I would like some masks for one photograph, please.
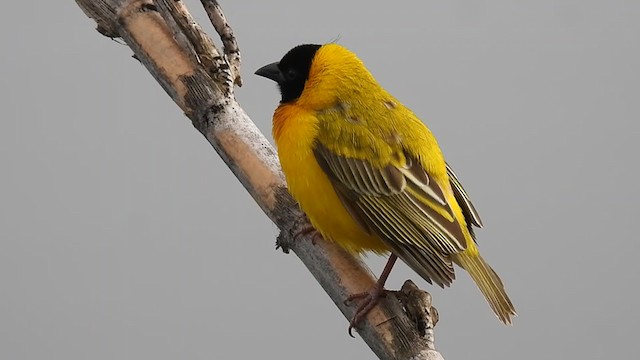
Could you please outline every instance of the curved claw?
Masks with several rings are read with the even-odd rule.
[[[344,300],[344,304],[347,305],[353,300],[363,298],[364,300],[358,307],[354,315],[350,321],[348,329],[348,334],[354,339],[352,332],[367,314],[376,306],[380,299],[386,296],[387,290],[377,285],[368,292],[364,292],[351,295]]]
[[[301,238],[311,234],[311,241],[313,245],[317,245],[316,244],[317,239],[322,239],[322,235],[312,226],[308,219],[306,215],[296,220],[291,228],[286,233],[281,231],[277,238],[276,243],[276,249],[281,249],[286,254],[288,254],[293,241],[297,241]]]
[[[373,288],[370,291],[351,295],[343,302],[347,305],[351,301],[358,298],[365,298],[364,302],[358,306],[354,315],[350,322],[348,330],[349,335],[354,338],[352,331],[358,324],[378,302],[380,298],[386,296],[386,290],[384,289],[384,285],[397,259],[396,255],[392,254],[389,258],[380,277]]]
[[[301,224],[296,230],[294,234],[294,238],[296,239],[312,234],[311,239],[312,244],[316,246],[316,241],[317,239],[322,237],[322,236],[312,224],[305,217],[305,223]]]
[[[359,293],[353,294],[347,297],[343,302],[343,303],[345,306],[349,306],[349,303],[356,299],[365,298],[371,294],[368,292],[363,292]]]

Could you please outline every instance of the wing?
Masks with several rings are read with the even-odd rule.
[[[337,155],[319,142],[314,149],[315,156],[320,166],[328,176],[344,205],[357,222],[368,231],[379,236],[394,253],[429,282],[433,281],[442,286],[448,286],[454,278],[453,266],[449,255],[463,251],[467,245],[462,229],[445,197],[443,190],[437,182],[433,181],[417,160],[405,153],[403,166],[388,165],[382,168],[374,166],[369,161]]]
[[[446,167],[447,171],[455,198],[461,208],[470,232],[475,242],[475,236],[473,226],[480,228],[484,227],[482,221],[478,213],[465,190],[455,174],[449,164],[447,162]]]

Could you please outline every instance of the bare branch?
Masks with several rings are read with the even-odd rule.
[[[401,289],[396,295],[398,299],[402,304],[405,310],[407,315],[416,325],[420,336],[424,338],[426,342],[426,346],[430,349],[435,350],[434,337],[434,328],[440,318],[436,308],[432,306],[432,298],[429,293],[420,289],[410,280],[406,280]]]
[[[211,39],[195,21],[182,1],[178,0],[155,0],[158,5],[158,9],[168,24],[174,23],[180,28],[176,36],[186,36],[189,44],[192,48],[191,52],[215,80],[228,83],[228,88],[232,89],[233,85],[232,81],[233,77],[230,70],[227,62],[222,56]]]
[[[121,37],[132,49],[136,57],[149,71],[220,155],[265,213],[281,230],[280,243],[285,244],[298,256],[347,318],[353,317],[355,306],[345,306],[344,301],[348,295],[365,291],[371,288],[375,282],[366,266],[335,244],[319,239],[312,243],[313,234],[294,239],[293,235],[304,221],[304,216],[288,193],[275,151],[237,102],[234,96],[231,77],[215,75],[230,69],[237,84],[240,58],[238,48],[230,28],[216,2],[203,0],[203,4],[211,8],[208,13],[224,44],[226,57],[216,57],[217,51],[211,41],[194,21],[181,1],[156,0],[76,0],[85,13],[96,21],[100,32],[110,37]],[[416,323],[430,321],[413,317],[413,321],[409,319],[394,296],[390,295],[381,301],[360,325],[358,332],[380,359],[430,359],[427,355],[435,352],[432,343],[418,332]],[[211,56],[212,62],[208,65],[206,56]]]
[[[220,6],[216,0],[200,0],[211,22],[218,34],[219,34],[224,47],[224,52],[227,57],[231,70],[232,75],[234,76],[234,83],[239,86],[242,86],[242,82],[240,74],[240,65],[241,61],[239,48],[231,27],[227,21],[225,16]]]

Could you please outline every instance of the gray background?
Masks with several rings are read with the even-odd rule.
[[[139,63],[132,59],[130,49],[99,35],[73,1],[14,1],[1,12],[0,112],[0,359],[242,359],[254,354],[289,359],[372,359],[367,346],[346,336],[347,323],[297,259],[274,250],[275,229],[213,151]],[[513,327],[501,326],[465,274],[448,290],[431,289],[442,318],[437,328],[437,345],[447,359],[638,358],[638,244],[637,229],[640,70],[640,1],[428,1],[400,4],[338,1],[276,2],[222,1],[243,49],[245,86],[237,91],[241,104],[264,132],[269,134],[271,114],[279,99],[274,84],[251,74],[257,67],[280,58],[288,48],[300,43],[338,41],[358,53],[381,83],[429,124],[480,210],[487,228],[478,233],[482,252],[503,278],[519,312]],[[393,289],[416,274],[398,265],[388,284]],[[385,260],[372,255],[368,261],[377,273]],[[192,0],[192,9],[204,23],[204,16]]]

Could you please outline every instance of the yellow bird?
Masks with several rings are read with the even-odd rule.
[[[482,227],[482,222],[463,187],[445,160],[434,136],[415,114],[382,88],[354,53],[337,44],[321,45],[300,45],[289,51],[280,61],[263,67],[255,73],[277,82],[282,99],[273,116],[273,133],[282,167],[291,195],[296,199],[314,227],[324,238],[337,243],[352,253],[372,252],[391,255],[375,287],[365,294],[353,294],[346,300],[363,299],[350,323],[349,332],[372,309],[384,292],[384,283],[398,257],[428,282],[445,288],[455,279],[453,263],[468,271],[499,320],[508,325],[516,312],[498,275],[481,257],[475,242],[473,227]]]

